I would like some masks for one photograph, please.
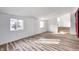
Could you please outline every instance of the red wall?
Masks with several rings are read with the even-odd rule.
[[[79,20],[78,22],[79,16],[79,8],[75,14],[75,20],[77,21],[75,21],[76,33],[76,34],[79,39]]]

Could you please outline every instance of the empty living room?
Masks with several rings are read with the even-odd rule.
[[[79,51],[79,23],[78,25],[79,21],[79,8],[75,7],[0,7],[0,51]]]

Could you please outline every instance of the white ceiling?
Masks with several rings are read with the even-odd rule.
[[[76,8],[74,7],[0,7],[0,12],[1,12],[13,15],[24,16],[29,16],[36,17],[41,18],[39,17],[44,18],[49,18],[62,15],[62,14],[69,13],[74,12],[72,11]]]

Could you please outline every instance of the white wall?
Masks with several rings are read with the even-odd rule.
[[[71,24],[70,33],[75,35],[76,34],[75,25],[75,14],[71,14]]]
[[[44,28],[40,28],[40,24],[38,23],[40,23],[38,19],[31,17],[23,17],[10,15],[8,14],[0,13],[0,44],[2,44],[13,41],[26,37],[37,34],[47,31],[46,23],[47,23],[45,20],[46,24],[45,22],[45,27]],[[22,19],[24,22],[24,30],[20,31],[12,31],[14,32],[10,31],[10,20],[9,22],[10,18]]]
[[[59,18],[58,25],[59,23],[59,27],[71,27],[70,24],[71,26],[70,21],[70,13],[66,13],[68,14],[63,15],[57,18]]]
[[[57,26],[57,18],[53,18],[53,19],[48,20],[48,31],[50,32],[57,33],[57,29],[58,31]]]
[[[54,18],[50,20],[48,20],[48,31],[55,33],[59,32],[58,31],[58,27],[71,27],[71,19],[70,21],[71,17],[70,19],[70,13],[69,13],[62,15],[62,16],[55,18]],[[58,18],[61,20],[58,22]]]
[[[60,17],[60,23],[59,21],[60,25],[61,26],[66,27],[70,27],[70,34],[74,34],[75,35],[76,34],[75,27],[75,14],[73,12],[72,14],[68,13],[69,14],[66,14]]]

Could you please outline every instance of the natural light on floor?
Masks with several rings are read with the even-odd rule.
[[[61,34],[66,34],[66,32],[60,31],[62,32],[58,32]]]
[[[60,39],[49,39],[45,38],[41,38],[35,41],[35,42],[39,43],[50,44],[59,44],[60,43]],[[37,42],[38,41],[40,42]]]

